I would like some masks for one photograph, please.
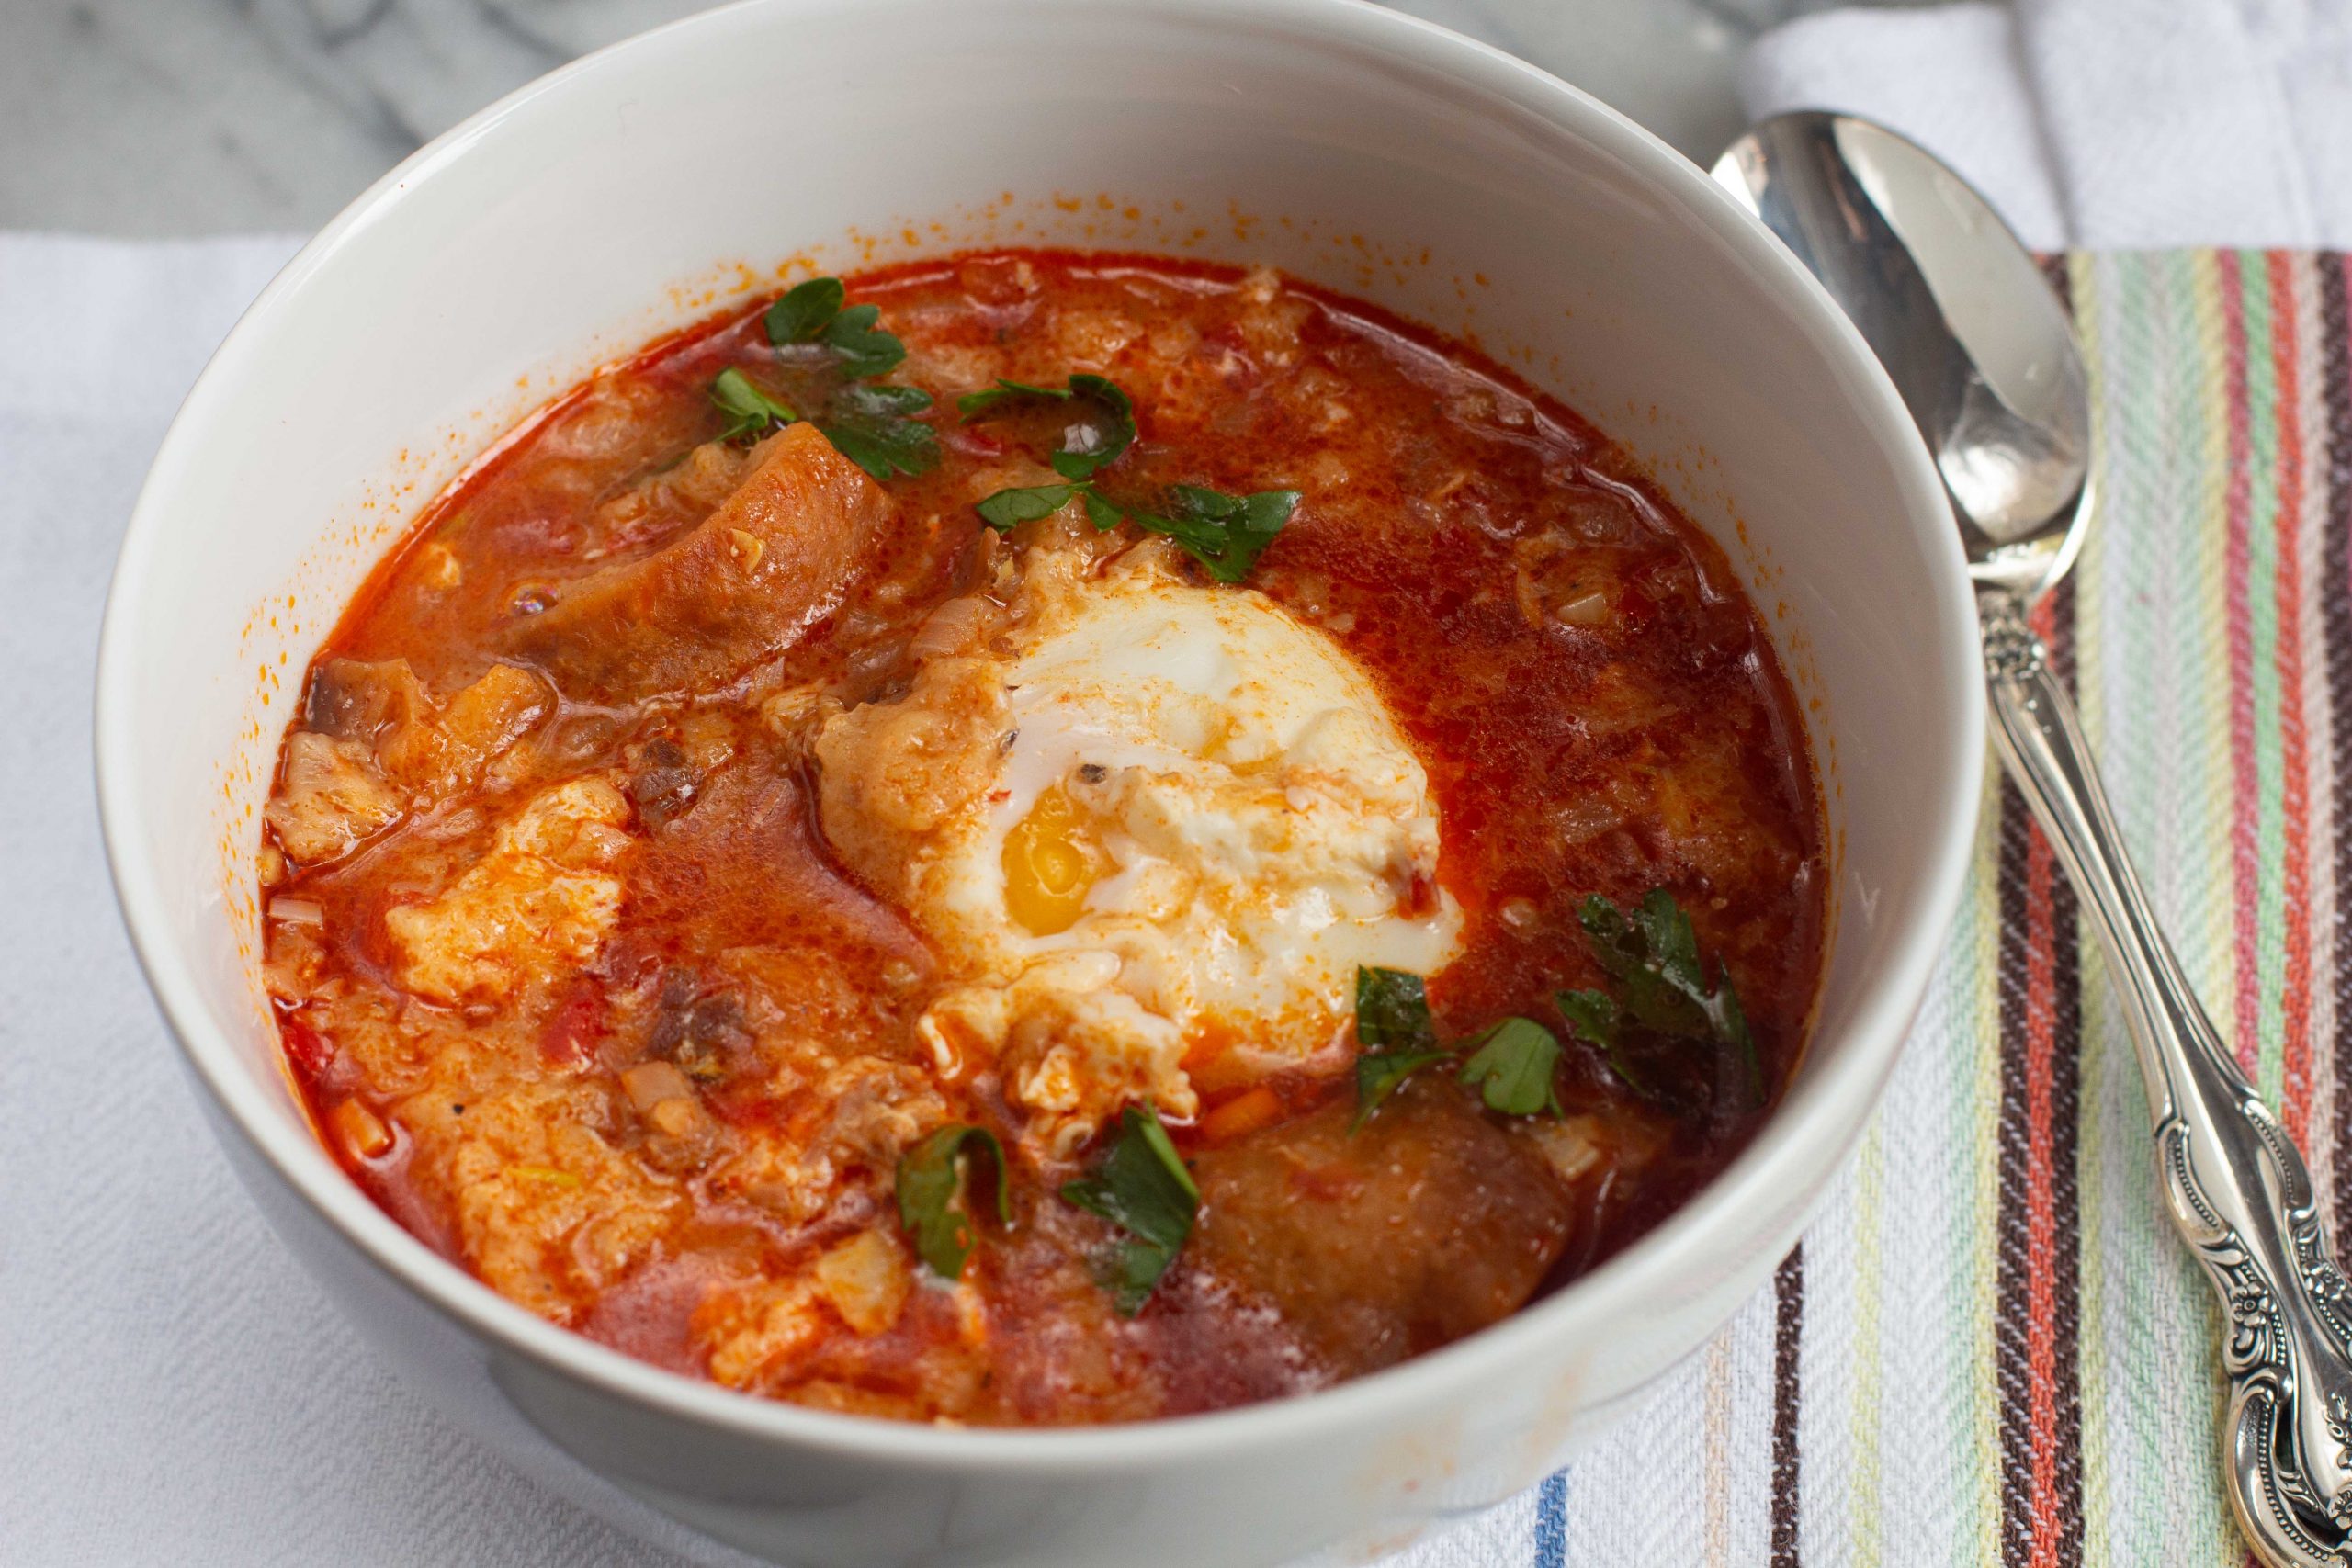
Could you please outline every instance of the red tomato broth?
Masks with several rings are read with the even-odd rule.
[[[1476,352],[1362,303],[1289,279],[1151,257],[1008,251],[887,268],[847,280],[911,351],[889,378],[933,392],[940,466],[885,485],[896,520],[841,604],[780,656],[721,687],[612,704],[566,694],[500,758],[533,751],[509,780],[420,796],[348,852],[309,863],[266,844],[266,891],[320,908],[317,924],[271,921],[271,969],[292,1066],[320,1126],[342,1100],[365,1100],[396,1130],[389,1155],[344,1163],[403,1225],[528,1306],[644,1359],[785,1399],[873,1414],[1005,1423],[1125,1419],[1211,1408],[1314,1388],[1432,1347],[1593,1266],[1686,1201],[1750,1137],[1765,1109],[1678,1121],[1643,1105],[1552,1007],[1553,991],[1607,984],[1575,917],[1581,898],[1675,891],[1708,958],[1736,979],[1772,1100],[1793,1068],[1820,970],[1825,892],[1819,795],[1792,694],[1721,551],[1594,427]],[[1353,1110],[1344,1051],[1247,1084],[1216,1084],[1220,1040],[1196,1039],[1185,1062],[1205,1067],[1203,1115],[1259,1094],[1230,1141],[1172,1129],[1203,1171],[1249,1170],[1269,1150],[1398,1265],[1360,1289],[1396,1306],[1374,1324],[1330,1307],[1347,1285],[1312,1236],[1204,1230],[1132,1321],[1113,1312],[1095,1277],[1109,1229],[1054,1195],[1064,1170],[1017,1173],[1011,1230],[985,1224],[959,1292],[917,1285],[867,1331],[806,1292],[811,1258],[865,1257],[896,1233],[886,1161],[853,1153],[814,1211],[696,1163],[689,1147],[806,1146],[877,1081],[904,1107],[936,1098],[959,1120],[1011,1129],[1020,1115],[988,1073],[938,1084],[913,1023],[943,978],[921,931],[835,861],[817,815],[809,763],[762,730],[752,706],[789,680],[823,684],[853,707],[905,688],[909,639],[933,607],[984,582],[1000,546],[971,512],[990,489],[1049,479],[1035,461],[1065,414],[1049,406],[959,426],[953,398],[1001,378],[1054,386],[1077,368],[1107,374],[1135,398],[1137,444],[1101,477],[1106,492],[1140,501],[1175,483],[1304,495],[1247,583],[1334,637],[1372,677],[1427,771],[1443,829],[1436,880],[1462,907],[1464,951],[1428,987],[1441,1032],[1458,1038],[1511,1012],[1545,1022],[1566,1046],[1556,1093],[1611,1150],[1596,1168],[1533,1198],[1544,1177],[1442,1166],[1462,1187],[1448,1213],[1389,1213],[1330,1121]],[[760,374],[771,357],[753,307],[666,339],[570,395],[429,511],[356,599],[314,665],[300,731],[339,680],[332,660],[407,667],[440,705],[503,661],[501,629],[611,563],[639,558],[695,527],[699,502],[660,489],[723,424],[707,391],[723,367]],[[594,956],[503,1004],[439,1005],[403,989],[387,916],[441,895],[491,853],[515,799],[586,769],[627,781],[626,898]],[[1395,1147],[1511,1154],[1529,1141],[1431,1070],[1396,1100]],[[703,1121],[668,1144],[624,1083],[669,1030],[668,1057],[720,1064],[693,1095]],[[1397,1268],[1512,1245],[1520,1224],[1544,1256],[1468,1303]],[[812,1065],[752,1076],[778,1031],[874,1071],[843,1092]],[[482,1085],[504,1123],[478,1135],[450,1086]],[[1277,1283],[1200,1262],[1256,1253],[1290,1259]],[[815,1342],[757,1325],[814,1314]],[[727,1345],[792,1341],[740,1367]],[[515,1155],[568,1141],[587,1164]]]

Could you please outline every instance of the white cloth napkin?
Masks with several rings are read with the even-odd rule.
[[[98,614],[124,521],[163,429],[206,356],[297,243],[285,237],[137,245],[0,235],[0,1562],[14,1568],[306,1568],[319,1564],[647,1565],[673,1563],[493,1463],[400,1387],[271,1235],[215,1147],[128,948],[107,882],[90,783],[89,712]]]
[[[99,613],[124,522],[164,428],[210,351],[299,242],[285,236],[139,244],[0,233],[0,1564],[7,1568],[673,1568],[686,1561],[750,1567],[644,1507],[622,1506],[634,1529],[674,1549],[646,1545],[507,1469],[407,1393],[281,1247],[222,1160],[130,953],[107,885],[91,785],[89,715]],[[1392,1561],[1389,1568],[1474,1568],[1532,1561],[1531,1543],[1563,1531],[1558,1507],[1531,1494]],[[1602,1506],[1593,1517],[1603,1531],[1625,1524]]]
[[[1793,21],[1763,36],[1743,61],[1739,86],[1751,118],[1801,107],[1853,112],[1882,121],[1938,153],[1983,190],[2031,246],[2117,249],[2199,245],[2286,248],[2352,248],[2352,0],[2017,0],[2016,6],[1973,3],[1914,9],[1832,11]]]

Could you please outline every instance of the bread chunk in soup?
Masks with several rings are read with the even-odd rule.
[[[1323,1388],[1473,1334],[1607,1258],[1712,1178],[1767,1116],[1798,1055],[1821,961],[1822,829],[1812,761],[1770,641],[1716,547],[1594,427],[1466,346],[1283,275],[1138,256],[1005,250],[808,282],[662,341],[560,400],[426,514],[350,607],[311,670],[262,829],[269,981],[293,1077],[352,1177],[413,1234],[528,1309],[638,1357],[752,1393],[862,1415],[1004,1425],[1131,1421]]]
[[[611,562],[572,583],[553,604],[507,628],[505,646],[557,680],[575,700],[616,703],[715,687],[741,670],[782,652],[838,604],[846,588],[871,555],[889,518],[889,502],[873,479],[833,449],[815,427],[802,423],[763,439],[746,456],[740,477],[707,519],[647,556]]]

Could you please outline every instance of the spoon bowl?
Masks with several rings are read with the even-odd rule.
[[[1770,119],[1740,138],[1714,164],[1713,177],[1763,222],[1828,289],[1889,372],[1938,464],[1975,580],[2032,600],[2070,567],[2090,516],[2090,409],[2086,368],[2070,321],[2040,266],[1985,200],[1929,152],[1883,127],[1853,117],[1801,111]]]

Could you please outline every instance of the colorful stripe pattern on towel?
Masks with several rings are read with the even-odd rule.
[[[1603,1444],[1533,1492],[1392,1561],[1414,1568],[1646,1568],[2235,1565],[2245,1561],[2219,1484],[2218,1318],[2208,1289],[2158,1211],[2143,1092],[2118,1010],[2075,902],[2017,794],[1989,769],[1975,872],[1947,959],[1878,1117],[1821,1220],[1763,1293]],[[2101,517],[2069,585],[2041,608],[2041,626],[2077,696],[2141,870],[2207,1009],[2305,1146],[2335,1237],[2352,1233],[2352,257],[2199,251],[2077,257],[2054,271],[2086,342],[2101,431]]]

